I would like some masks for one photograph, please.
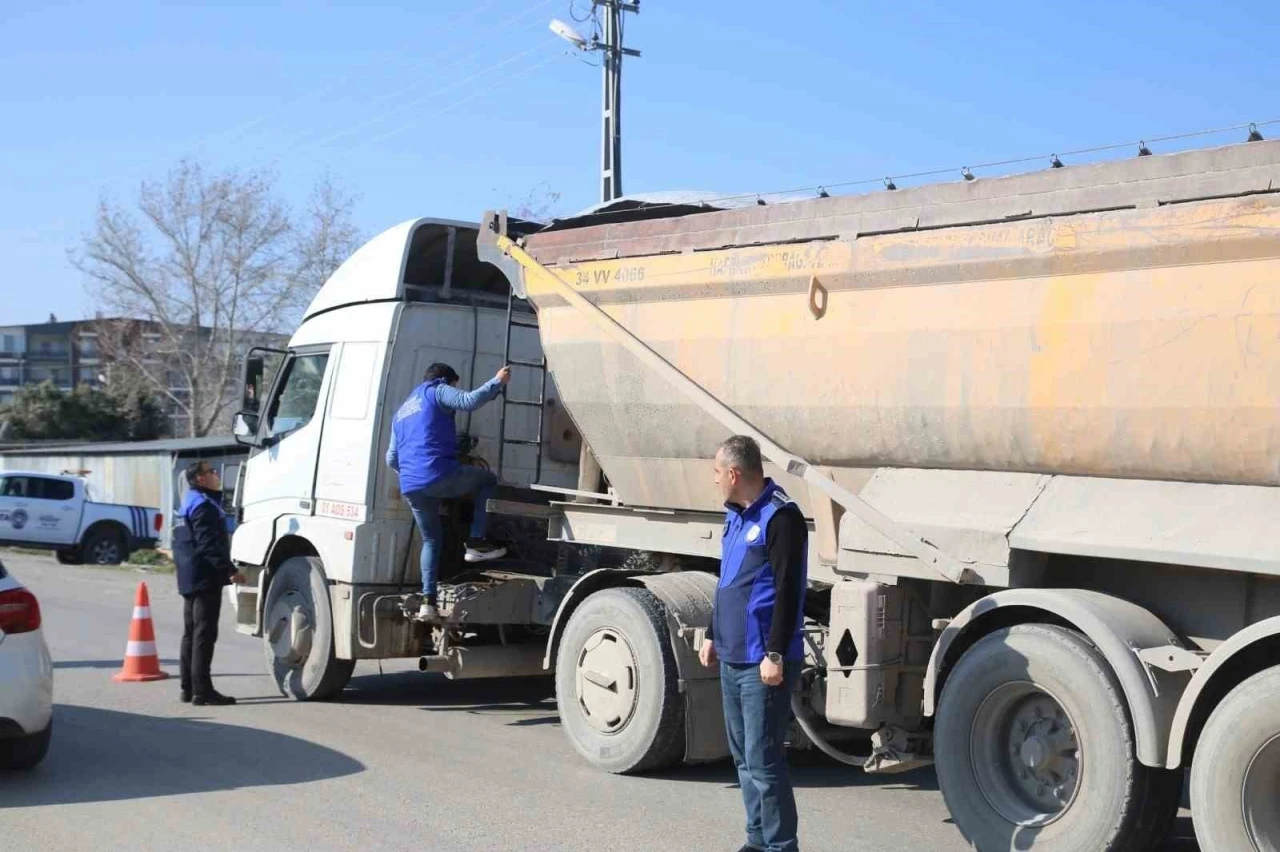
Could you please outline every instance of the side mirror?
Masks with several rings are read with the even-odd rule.
[[[260,355],[249,354],[245,359],[242,372],[242,403],[241,407],[243,412],[254,413],[259,411],[264,371],[264,358]],[[256,431],[256,423],[253,430]]]
[[[233,427],[233,435],[238,443],[254,446],[259,445],[256,438],[259,422],[257,413],[250,411],[241,411],[235,415]]]

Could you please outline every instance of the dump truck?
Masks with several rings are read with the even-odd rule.
[[[811,519],[805,670],[793,699],[794,743],[871,772],[897,773],[932,763],[956,826],[976,849],[1149,850],[1169,832],[1188,784],[1197,838],[1205,852],[1280,849],[1280,551],[1270,527],[1280,496],[1280,142],[1251,143],[850,196],[745,206],[629,200],[542,227],[488,212],[477,226],[423,219],[390,230],[356,253],[318,294],[265,395],[261,353],[246,358],[246,406],[236,432],[252,444],[232,554],[256,582],[234,590],[239,626],[260,636],[281,691],[304,699],[336,696],[356,660],[420,656],[420,668],[462,678],[553,673],[563,731],[585,760],[609,772],[637,772],[726,754],[717,674],[696,661],[712,613],[723,513],[711,480],[715,450],[732,433],[756,438],[772,475]],[[527,536],[520,560],[479,571],[446,559],[441,624],[415,621],[416,547],[410,515],[382,461],[394,409],[418,380],[431,347],[455,347],[470,328],[473,346],[536,332],[524,357],[508,359],[525,373],[471,453],[495,466],[506,486],[489,507]],[[273,437],[270,422],[289,397],[291,365],[323,351],[303,405],[311,427]],[[487,336],[461,321],[466,300],[494,322]]]

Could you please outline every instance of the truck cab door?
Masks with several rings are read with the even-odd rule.
[[[262,553],[255,558],[250,557],[259,547],[234,548],[233,556],[255,562],[263,557],[273,534],[275,520],[283,515],[313,515],[316,468],[324,420],[322,416],[330,386],[330,346],[301,349],[290,353],[281,367],[258,426],[259,449],[244,463],[243,487],[237,497],[242,510],[242,520],[235,540],[251,539],[256,545],[261,539]]]

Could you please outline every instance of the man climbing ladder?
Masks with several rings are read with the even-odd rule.
[[[409,504],[423,541],[420,563],[424,597],[418,616],[422,619],[438,619],[437,588],[442,532],[439,514],[440,500],[472,496],[475,505],[465,555],[466,562],[482,562],[505,556],[507,549],[487,539],[487,502],[496,487],[498,478],[488,470],[462,464],[459,460],[455,416],[458,411],[474,411],[499,396],[510,378],[510,368],[504,366],[493,378],[477,389],[465,393],[456,387],[460,377],[450,365],[436,362],[427,369],[423,382],[408,396],[395,415],[392,438],[386,457],[387,464],[398,473],[402,495]]]

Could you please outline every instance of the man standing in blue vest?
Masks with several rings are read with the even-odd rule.
[[[173,552],[177,570],[178,589],[184,600],[184,630],[180,646],[180,700],[198,705],[233,705],[236,700],[215,690],[211,678],[211,667],[215,643],[217,639],[223,588],[232,583],[244,583],[246,578],[232,564],[226,514],[222,507],[222,486],[219,472],[201,460],[190,464],[184,473],[189,487],[179,511],[173,534]]]
[[[464,557],[467,562],[480,562],[504,557],[507,550],[487,539],[487,502],[499,482],[491,471],[460,463],[455,418],[457,411],[471,412],[498,397],[510,379],[510,367],[504,367],[490,380],[475,390],[464,392],[455,387],[460,378],[450,365],[435,362],[426,371],[423,382],[409,395],[395,415],[392,438],[386,456],[387,464],[398,473],[401,494],[410,506],[423,542],[420,560],[423,600],[418,614],[420,619],[437,620],[437,583],[442,536],[439,500],[471,496],[474,502],[471,526]]]
[[[701,664],[710,667],[719,660],[726,730],[746,810],[746,843],[738,852],[796,852],[798,819],[785,748],[785,737],[791,717],[790,703],[803,663],[803,617],[807,572],[807,528],[802,513],[779,486],[764,475],[760,447],[750,436],[733,436],[718,449],[714,468],[717,486],[726,504],[727,518],[723,534],[721,568],[712,615],[712,623],[700,652]]]

